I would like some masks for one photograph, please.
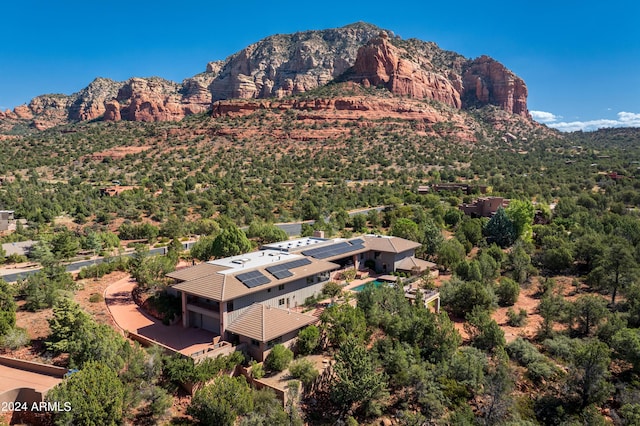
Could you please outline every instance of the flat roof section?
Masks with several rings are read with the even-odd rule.
[[[244,269],[249,270],[267,266],[279,262],[299,259],[303,257],[299,255],[281,251],[268,249],[239,255],[215,260],[207,262],[208,264],[226,267],[227,269],[216,271],[222,274],[234,274],[239,272]]]
[[[62,381],[62,378],[49,375],[11,367],[0,364],[0,401],[3,401],[4,394],[15,389],[25,388],[29,388],[33,389],[37,392],[44,394]]]
[[[302,238],[284,241],[263,245],[260,249],[267,249],[283,251],[289,252],[302,250],[307,248],[326,243],[333,242],[333,240],[324,238],[312,237],[304,237]]]

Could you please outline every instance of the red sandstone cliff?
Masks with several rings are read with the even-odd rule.
[[[187,115],[209,110],[216,100],[235,98],[281,98],[311,91],[332,81],[355,81],[366,87],[384,87],[397,96],[435,100],[456,109],[494,105],[509,113],[530,119],[527,108],[527,88],[522,80],[497,61],[484,56],[474,60],[467,59],[456,53],[442,50],[436,44],[413,39],[403,40],[370,24],[358,23],[335,29],[272,36],[250,46],[223,61],[208,63],[206,72],[185,80],[180,84],[157,78],[134,78],[122,83],[99,77],[84,89],[71,95],[45,95],[34,98],[30,103],[0,114],[0,131],[10,130],[16,125],[33,127],[40,130],[66,123],[96,119],[148,121],[180,120]]]

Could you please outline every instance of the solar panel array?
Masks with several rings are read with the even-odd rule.
[[[301,258],[296,260],[272,266],[265,269],[278,279],[283,279],[291,276],[294,274],[289,270],[296,268],[307,265],[311,264],[310,260],[305,258]]]
[[[236,275],[236,278],[242,282],[246,286],[249,288],[253,288],[262,285],[267,284],[271,282],[271,280],[259,271],[253,271],[245,273]]]
[[[362,249],[364,246],[364,241],[361,239],[357,239],[349,242],[341,242],[304,251],[301,253],[307,256],[313,257],[317,259],[323,259],[339,255],[345,254]]]

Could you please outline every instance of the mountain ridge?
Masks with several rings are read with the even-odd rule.
[[[349,80],[363,85],[385,87],[394,95],[430,99],[461,109],[494,105],[508,112],[531,120],[526,104],[527,90],[524,81],[497,61],[485,56],[473,59],[439,48],[436,43],[412,39],[405,40],[372,24],[359,22],[339,28],[271,35],[229,56],[223,61],[208,62],[205,71],[177,83],[157,77],[144,78],[133,77],[123,82],[98,77],[85,88],[71,95],[39,95],[28,104],[0,113],[0,131],[11,132],[15,126],[42,130],[61,124],[100,119],[108,121],[172,121],[213,109],[214,102],[232,99],[278,99],[299,95],[334,81]]]

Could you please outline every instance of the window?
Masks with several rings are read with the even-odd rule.
[[[271,348],[277,344],[282,342],[282,336],[281,336],[267,342],[267,347],[270,348]]]
[[[269,294],[271,292],[271,288],[268,288],[267,291]]]
[[[285,286],[286,285],[282,284],[278,286],[278,290],[284,290]]]
[[[313,276],[309,277],[307,277],[306,280],[307,284],[313,284],[314,280]]]
[[[254,339],[252,339],[251,342],[252,345],[258,347],[260,346],[260,342]]]
[[[227,312],[232,312],[234,309],[233,301],[229,301],[228,303],[227,301]]]
[[[285,304],[285,300],[286,299],[282,298],[278,300],[278,305],[281,306]]]

